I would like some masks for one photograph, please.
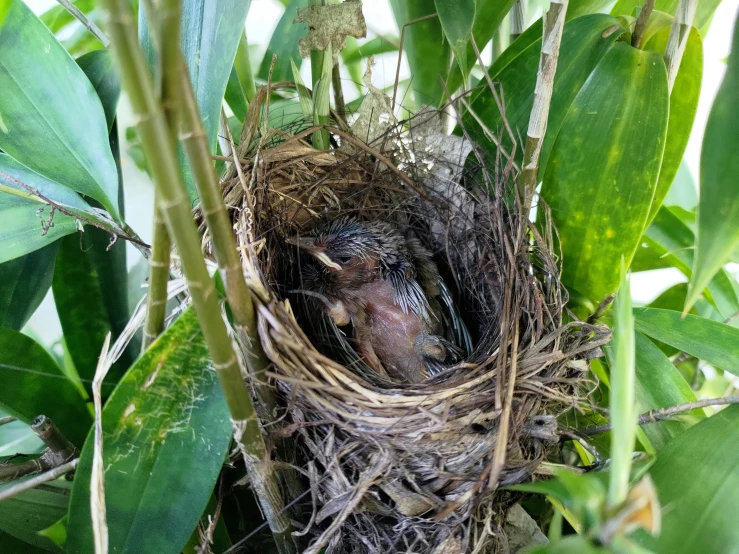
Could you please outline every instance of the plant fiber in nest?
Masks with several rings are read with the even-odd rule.
[[[376,128],[333,128],[332,135],[341,145],[328,151],[315,151],[310,144],[311,129],[268,129],[262,127],[266,86],[252,102],[237,151],[241,168],[230,167],[222,182],[223,197],[230,211],[247,281],[255,295],[262,346],[272,363],[267,374],[282,399],[281,414],[266,414],[283,422],[274,434],[298,443],[297,465],[313,498],[299,534],[309,540],[308,552],[412,552],[421,553],[492,552],[505,547],[501,526],[509,496],[495,489],[548,473],[540,463],[557,451],[556,415],[578,403],[588,362],[609,338],[607,329],[577,321],[562,322],[567,296],[559,281],[559,268],[552,250],[554,232],[541,202],[537,227],[521,216],[521,207],[509,191],[516,176],[514,164],[497,159],[490,170],[482,163],[464,163],[475,147],[467,140],[442,134],[437,111],[425,110],[404,125],[387,123]],[[415,386],[380,377],[363,364],[315,302],[295,292],[298,256],[284,239],[308,232],[318,216],[348,214],[361,220],[383,219],[418,237],[434,257],[471,332],[475,344],[463,362]],[[203,246],[209,251],[207,230]]]

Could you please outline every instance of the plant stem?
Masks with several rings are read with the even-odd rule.
[[[56,0],[63,7],[76,19],[92,34],[97,38],[102,45],[107,49],[110,45],[110,40],[99,28],[96,24],[88,19],[83,12],[82,12],[73,4],[68,0]]]
[[[340,73],[340,65],[337,60],[332,69],[332,85],[334,94],[335,110],[338,115],[342,120],[346,120],[346,109]]]
[[[648,20],[654,8],[655,0],[645,0],[640,12],[635,23],[634,30],[632,34],[632,38],[631,43],[634,48],[640,48],[643,35],[647,27]]]
[[[0,502],[6,500],[33,488],[48,482],[53,481],[66,474],[74,470],[79,462],[79,457],[72,460],[47,472],[7,488],[0,492]]]
[[[511,43],[523,33],[524,29],[526,13],[525,6],[525,0],[516,0],[509,14],[510,22],[510,41]]]
[[[315,94],[316,86],[321,77],[324,57],[324,52],[313,48],[310,53],[311,65],[312,86],[311,88]],[[309,6],[326,6],[326,0],[309,0]]]
[[[560,44],[568,4],[568,0],[552,0],[549,11],[545,16],[541,54],[533,104],[525,144],[522,171],[518,180],[519,192],[523,201],[524,214],[528,214],[531,204],[532,197],[537,184],[540,155],[546,130],[549,111],[553,89],[553,83],[556,70]]]
[[[244,29],[242,33],[237,49],[234,63],[234,67],[236,72],[242,93],[244,97],[247,108],[250,102],[254,97],[256,90],[254,78],[251,67],[247,37]]]
[[[685,412],[706,407],[724,405],[739,404],[739,396],[729,396],[725,397],[705,399],[697,401],[654,410],[648,411],[638,416],[637,425],[643,425],[668,420]],[[612,427],[611,423],[577,430],[574,433],[582,437],[586,437],[595,435],[610,431]]]
[[[146,319],[143,333],[142,352],[146,351],[163,330],[165,321],[167,297],[167,290],[169,278],[171,242],[157,200],[158,194],[155,194],[154,226],[151,256],[149,260],[149,289],[147,297],[147,306]]]
[[[200,236],[191,215],[190,204],[167,122],[161,104],[157,101],[147,65],[138,43],[136,21],[128,0],[101,0],[100,4],[105,13],[114,53],[120,69],[124,88],[128,94],[137,123],[137,129],[150,166],[155,186],[160,195],[160,206],[169,232],[180,255],[182,267],[206,343],[229,408],[234,428],[234,437],[246,460],[255,494],[261,504],[281,552],[294,552],[295,548],[289,527],[271,527],[283,517],[278,485],[273,473],[262,473],[269,458],[259,423],[222,315],[215,286],[208,273],[200,246]]]
[[[687,43],[697,7],[698,0],[680,0],[671,26],[667,44],[665,51],[664,59],[667,70],[668,78],[668,91],[672,92],[673,87]]]

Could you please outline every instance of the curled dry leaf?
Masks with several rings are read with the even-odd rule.
[[[362,12],[361,0],[348,0],[342,3],[323,6],[314,6],[298,9],[298,16],[292,23],[305,23],[308,27],[308,34],[299,40],[299,48],[301,57],[305,58],[309,56],[311,50],[326,50],[330,44],[332,48],[333,63],[336,63],[338,54],[345,47],[347,35],[357,38],[366,38],[367,27]]]

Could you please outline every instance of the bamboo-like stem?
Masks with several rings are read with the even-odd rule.
[[[668,420],[689,411],[706,407],[724,405],[739,404],[739,395],[716,398],[704,399],[660,409],[648,411],[638,416],[637,425],[643,425]],[[612,427],[611,423],[582,429],[573,431],[577,436],[586,437],[595,435],[610,431]]]
[[[645,0],[640,12],[635,23],[634,30],[632,34],[632,38],[631,43],[634,48],[640,48],[643,35],[647,27],[648,20],[654,8],[655,0]]]
[[[48,482],[53,481],[66,474],[74,470],[79,462],[79,458],[76,458],[47,472],[0,491],[0,502],[16,496],[21,493],[39,486]]]
[[[698,0],[680,0],[672,23],[665,51],[664,59],[667,70],[668,80],[668,89],[671,94],[673,87],[687,43],[696,11]]]
[[[249,468],[254,492],[261,504],[281,552],[295,552],[295,547],[288,525],[272,527],[284,519],[277,482],[273,472],[261,473],[268,464],[269,456],[257,417],[222,315],[215,286],[208,273],[200,246],[200,236],[191,215],[190,204],[162,106],[155,98],[154,89],[146,62],[138,43],[136,21],[128,0],[101,0],[100,4],[104,11],[115,57],[120,69],[124,88],[128,94],[137,123],[137,129],[150,166],[155,186],[160,195],[160,206],[169,232],[179,253],[183,271],[210,355],[230,411],[234,429],[234,437],[242,452]]]
[[[332,69],[332,84],[334,95],[335,107],[335,111],[342,120],[346,121],[346,109],[340,73],[340,65],[337,60]]]
[[[251,294],[245,281],[230,219],[218,187],[218,176],[210,152],[207,135],[203,126],[196,100],[185,66],[181,63],[180,79],[181,117],[181,139],[191,165],[193,177],[197,188],[202,210],[210,233],[214,252],[223,281],[227,299],[232,313],[236,330],[248,353],[246,361],[258,396],[271,413],[277,403],[265,376],[265,371],[270,362],[262,348],[257,329],[256,317]]]
[[[568,4],[568,0],[552,0],[549,11],[544,20],[542,47],[532,109],[526,138],[522,168],[518,181],[519,192],[521,196],[525,215],[529,211],[534,191],[537,185],[540,156],[546,130],[561,39]]]
[[[155,208],[154,213],[152,249],[149,261],[149,288],[147,296],[147,305],[146,318],[143,333],[142,352],[146,351],[163,330],[165,321],[167,298],[167,289],[169,277],[171,241],[162,215],[157,205],[157,195],[155,192]]]
[[[236,72],[241,90],[247,107],[253,98],[256,92],[255,82],[251,66],[248,47],[248,42],[245,30],[242,33],[237,49],[234,63],[234,67]]]
[[[161,80],[157,87],[160,92],[160,98],[170,129],[175,129],[177,125],[178,87],[177,78],[177,62],[179,55],[180,27],[180,11],[179,0],[158,3],[156,9],[150,10],[153,27],[156,31],[160,53],[157,76]],[[147,313],[142,344],[142,353],[149,347],[164,329],[167,298],[167,285],[169,278],[171,241],[162,215],[159,208],[159,194],[155,192],[152,250],[152,254],[149,263],[149,291],[147,297]],[[176,132],[170,132],[171,143],[176,145]]]
[[[525,19],[526,15],[525,0],[516,0],[509,14],[510,22],[510,41],[511,43],[517,39],[524,31]]]

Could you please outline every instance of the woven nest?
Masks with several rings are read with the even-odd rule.
[[[582,400],[587,362],[609,338],[607,329],[564,317],[567,299],[553,247],[555,235],[541,201],[536,227],[524,218],[511,186],[516,176],[515,164],[502,160],[480,163],[469,141],[441,133],[439,113],[428,109],[402,124],[374,116],[375,130],[361,123],[332,130],[332,150],[315,151],[305,125],[260,133],[267,90],[263,88],[251,104],[238,151],[240,168],[230,167],[221,185],[242,254],[244,273],[257,298],[260,338],[272,365],[267,372],[282,400],[282,413],[276,414],[283,425],[279,433],[298,445],[296,462],[312,497],[299,534],[309,539],[308,552],[386,552],[447,553],[507,550],[502,525],[510,495],[495,489],[551,473],[545,459],[558,461],[557,415]],[[383,219],[416,236],[432,254],[469,329],[473,345],[464,361],[417,385],[396,382],[372,372],[340,337],[319,308],[295,291],[299,274],[297,253],[284,239],[308,232],[316,219],[325,215],[349,214],[361,220]]]

